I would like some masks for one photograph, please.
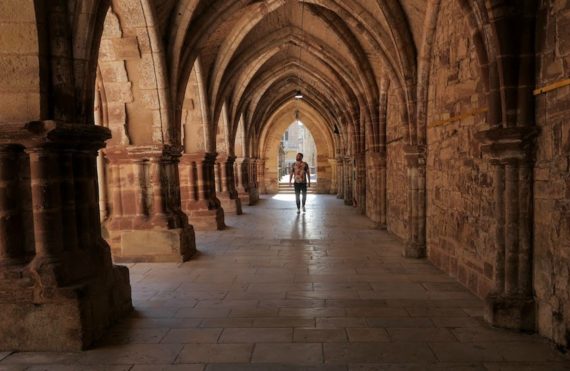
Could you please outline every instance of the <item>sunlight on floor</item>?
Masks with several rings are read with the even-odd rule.
[[[293,194],[275,194],[275,195],[271,197],[271,199],[281,201],[288,201],[295,200],[295,195]]]
[[[276,194],[272,196],[271,199],[279,201],[295,201],[295,194]],[[316,195],[308,194],[307,197],[307,201],[308,201],[314,198],[315,196]]]

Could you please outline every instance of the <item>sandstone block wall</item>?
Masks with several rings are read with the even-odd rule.
[[[102,36],[99,55],[99,77],[103,80],[104,99],[107,105],[107,116],[105,125],[112,130],[113,136],[112,145],[147,145],[163,141],[162,129],[164,117],[163,87],[159,87],[160,72],[159,67],[155,60],[159,50],[150,36],[152,32],[152,19],[146,19],[140,3],[133,1],[115,1],[112,5],[105,20],[104,32]]]
[[[570,340],[570,120],[570,85],[537,95],[536,100],[536,124],[540,129],[537,145],[536,162],[534,172],[534,285],[538,307],[538,330],[542,334],[567,347]],[[538,42],[539,64],[537,70],[537,87],[544,87],[570,78],[570,1],[543,1],[538,21]]]
[[[401,106],[395,92],[391,91],[388,97],[387,122],[387,218],[388,230],[404,240],[408,234],[408,186],[404,148],[406,141],[405,135],[406,131],[402,118],[402,112],[405,108]]]
[[[478,141],[473,135],[488,127],[485,117],[486,102],[480,77],[479,65],[473,43],[470,37],[467,23],[456,0],[443,0],[435,37],[430,82],[428,109],[427,152],[427,241],[428,257],[434,264],[454,277],[479,296],[485,297],[491,287],[495,247],[493,239],[494,224],[493,173],[487,160],[482,159]]]
[[[39,92],[40,84],[38,71],[39,67],[38,44],[38,36],[35,21],[33,2],[23,2],[19,0],[5,0],[0,3],[0,101],[2,105],[0,112],[0,122],[20,121],[38,118],[40,111],[40,96]],[[18,75],[17,79],[11,78]]]

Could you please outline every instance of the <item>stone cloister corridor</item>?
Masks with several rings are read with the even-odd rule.
[[[94,349],[81,353],[16,353],[0,360],[0,367],[17,370],[28,366],[34,369],[158,370],[227,371],[320,370],[335,371],[360,370],[568,370],[569,360],[537,335],[526,335],[492,328],[482,320],[483,302],[454,280],[424,260],[412,260],[401,257],[402,244],[352,208],[347,208],[333,196],[310,195],[306,214],[296,215],[293,194],[264,198],[255,207],[245,207],[245,215],[229,217],[227,223],[232,227],[222,233],[210,232],[198,233],[197,240],[201,253],[195,260],[183,263],[145,263],[129,264],[135,312],[110,330]]]
[[[363,370],[384,369],[567,369],[570,331],[570,0],[0,0],[0,369],[145,369],[254,369]],[[303,122],[294,139],[309,131],[315,143],[306,152],[317,180],[311,184],[309,210],[297,216],[289,186],[280,182],[285,162],[285,132],[293,122]],[[302,144],[292,141],[287,150],[289,164]]]

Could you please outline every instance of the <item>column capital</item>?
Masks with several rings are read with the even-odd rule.
[[[85,150],[97,150],[105,146],[105,141],[111,138],[111,133],[109,129],[100,126],[81,124],[73,124],[50,120],[34,121],[22,123],[6,123],[2,125],[2,130],[0,134],[0,144],[18,144],[28,148],[47,146],[62,146],[66,148],[75,148]]]
[[[406,161],[408,167],[413,167],[415,168],[420,167],[424,167],[426,164],[426,159],[427,155],[426,146],[422,145],[405,145],[404,148],[404,153]]]
[[[510,127],[506,128],[500,127],[490,129],[478,132],[475,136],[481,143],[481,150],[492,162],[497,163],[512,160],[528,160],[532,158],[534,141],[540,130],[536,127],[530,127]]]
[[[181,156],[180,148],[171,146],[155,145],[149,145],[147,146],[110,146],[103,151],[106,158],[112,162],[122,163],[131,162],[135,162],[151,160],[156,161],[178,161]]]

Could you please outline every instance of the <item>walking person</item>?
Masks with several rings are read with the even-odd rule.
[[[296,200],[297,209],[297,213],[299,214],[302,206],[302,211],[305,212],[305,206],[307,194],[307,187],[310,187],[310,174],[309,165],[303,161],[303,154],[299,152],[296,156],[296,162],[292,164],[290,175],[289,186],[294,177],[294,185]],[[301,205],[300,194],[302,191],[302,203]]]

